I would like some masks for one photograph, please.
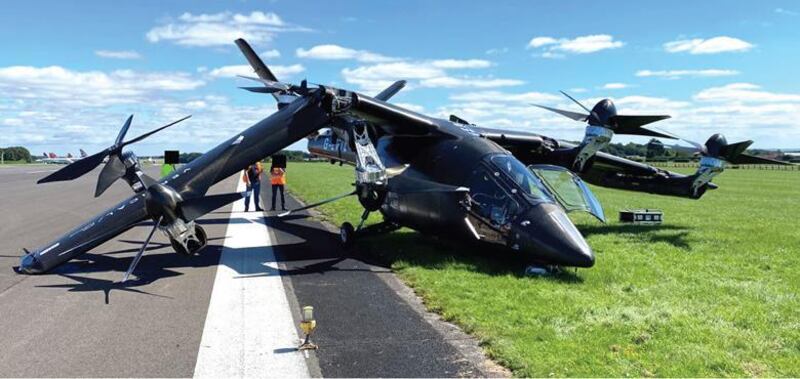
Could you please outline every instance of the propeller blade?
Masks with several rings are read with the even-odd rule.
[[[118,146],[122,143],[125,136],[131,124],[133,116],[133,114],[128,117],[128,118],[121,129],[117,136],[115,141],[115,145]]]
[[[531,104],[531,105],[544,109],[560,114],[576,121],[586,121],[590,115],[580,113],[563,110],[558,109],[545,106],[536,104]]]
[[[387,101],[393,96],[405,87],[407,82],[404,80],[400,80],[395,82],[375,96],[375,100],[376,99],[383,101]]]
[[[284,217],[289,215],[293,213],[309,209],[335,201],[342,199],[349,196],[356,195],[358,191],[354,190],[352,192],[331,198],[299,208],[290,210],[277,215],[280,217]]]
[[[126,171],[126,166],[116,154],[110,156],[108,161],[102,170],[98,178],[98,180],[94,197],[98,197],[110,187],[113,183],[124,175]]]
[[[290,85],[280,82],[265,79],[249,77],[249,76],[238,75],[239,77],[250,80],[256,81],[261,83],[267,87],[274,88],[278,91],[287,91],[291,89]]]
[[[765,158],[751,155],[742,153],[728,161],[733,164],[763,164],[780,165],[784,165],[793,166],[793,163]]]
[[[734,159],[745,151],[754,141],[750,140],[725,145],[720,148],[720,157],[732,163]]]
[[[581,103],[565,92],[564,91],[560,91],[562,94],[577,104],[582,108],[588,113],[590,114],[593,112],[590,110]]]
[[[620,134],[651,136],[672,139],[678,139],[678,137],[666,132],[643,128],[642,126],[658,121],[670,118],[672,116],[664,115],[618,115],[611,118],[610,122],[615,125],[614,132]]]
[[[440,183],[427,180],[408,177],[409,176],[400,175],[389,179],[387,186],[389,191],[394,193],[401,194],[427,193],[436,192],[447,192],[456,193],[461,192],[466,193],[470,190],[466,187],[459,187]]]
[[[705,154],[707,153],[707,149],[705,145],[696,142],[681,138],[681,140],[692,145],[695,148],[694,153],[698,153]]]
[[[191,117],[191,114],[173,122],[146,133],[139,136],[131,140],[124,142],[120,147],[135,143],[144,139],[151,135],[185,120]]]
[[[200,217],[221,207],[236,201],[244,197],[246,193],[234,193],[206,196],[182,201],[180,204],[181,213],[185,221],[191,221]]]
[[[263,87],[238,87],[241,89],[256,93],[264,93],[273,94],[279,92],[283,91],[282,90],[272,87],[265,87],[261,86]]]
[[[634,127],[636,128],[623,129],[619,128],[612,130],[617,134],[648,136],[660,138],[675,139],[679,138],[667,132],[657,131],[652,129],[641,127]]]
[[[37,181],[38,184],[59,181],[72,180],[81,176],[89,172],[102,163],[103,159],[111,153],[110,149],[107,149],[100,152],[74,162]]]
[[[274,81],[278,81],[275,76],[258,56],[250,46],[244,39],[240,38],[235,40],[235,42],[259,78]]]
[[[124,276],[122,280],[123,283],[127,281],[130,275],[138,264],[149,243],[150,242],[155,231],[158,227],[163,217],[162,215],[155,223],[148,236],[144,242],[141,248],[136,255]]]

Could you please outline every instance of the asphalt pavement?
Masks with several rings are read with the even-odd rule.
[[[97,171],[71,182],[36,185],[35,181],[61,166],[34,165],[0,169],[0,345],[0,376],[29,377],[54,376],[153,377],[194,377],[202,342],[224,333],[218,329],[239,325],[226,325],[224,312],[212,297],[222,293],[224,272],[217,272],[221,261],[234,268],[237,251],[262,263],[248,266],[245,280],[253,280],[246,288],[256,297],[276,288],[286,294],[273,304],[296,321],[301,305],[314,305],[318,326],[313,336],[320,349],[298,360],[309,375],[331,377],[439,377],[501,375],[503,371],[492,371],[472,340],[451,326],[426,313],[408,288],[402,285],[387,267],[371,263],[368,252],[340,250],[335,231],[307,217],[306,212],[280,220],[271,213],[245,215],[228,205],[198,220],[209,236],[209,245],[199,256],[186,257],[173,253],[165,236],[158,232],[137,268],[133,280],[124,284],[118,283],[149,230],[150,225],[137,226],[77,259],[45,275],[29,276],[13,272],[23,248],[31,249],[45,244],[132,193],[123,180],[116,183],[97,200],[92,197]],[[242,304],[236,304],[245,319],[263,320],[247,328],[276,328],[269,321],[275,309],[259,308],[243,297]],[[269,358],[270,354],[299,354],[289,347],[260,352],[261,344],[251,344],[246,350]],[[239,178],[229,178],[212,187],[209,194],[235,191]],[[253,240],[259,246],[237,247],[244,233],[268,233],[267,238]],[[280,274],[279,283],[259,282],[248,278]],[[237,223],[260,224],[262,229],[232,227]],[[262,185],[262,202],[269,202],[270,187]],[[262,376],[280,376],[280,368],[265,371]],[[155,176],[159,168],[153,166],[145,171]],[[299,206],[293,198],[287,197],[289,207]],[[255,375],[243,368],[240,375]],[[299,329],[291,333],[299,338]]]

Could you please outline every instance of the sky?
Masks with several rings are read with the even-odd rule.
[[[374,95],[394,80],[408,79],[409,85],[390,101],[436,118],[455,114],[480,126],[535,132],[562,139],[580,140],[585,125],[531,106],[535,103],[577,111],[579,107],[558,93],[563,89],[589,107],[604,97],[613,99],[620,114],[667,114],[673,117],[652,126],[701,143],[714,133],[721,132],[731,141],[753,139],[755,148],[800,148],[800,3],[793,1],[677,1],[663,2],[515,1],[477,2],[453,1],[245,1],[27,1],[5,2],[0,21],[0,146],[23,145],[37,156],[43,152],[76,153],[80,147],[91,153],[109,146],[129,114],[135,114],[130,137],[190,114],[194,117],[131,147],[139,155],[157,155],[166,149],[203,152],[271,114],[277,109],[271,96],[246,92],[237,87],[255,84],[236,76],[253,74],[232,40],[244,36],[281,81],[297,83],[303,79]],[[615,142],[646,142],[648,138],[616,136]],[[304,149],[303,141],[290,148]]]

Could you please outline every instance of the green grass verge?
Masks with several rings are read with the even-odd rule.
[[[408,229],[356,242],[387,263],[424,299],[426,306],[478,338],[488,355],[520,376],[800,376],[800,172],[730,170],[714,180],[722,187],[697,201],[592,187],[611,220],[604,225],[582,215],[572,216],[597,255],[596,267],[556,277],[531,278],[520,275],[522,264],[510,257],[497,258],[498,252],[481,252],[470,246],[422,235]],[[314,163],[291,164],[287,189],[310,203],[352,190],[353,168]],[[629,226],[616,222],[616,212],[622,208],[663,208],[666,220],[662,226]],[[362,210],[355,199],[350,198],[320,207],[330,222],[357,221]],[[369,222],[380,221],[380,215],[372,215]]]
[[[4,162],[0,163],[0,166],[14,166],[31,164],[33,163],[22,160],[13,161],[5,160]]]

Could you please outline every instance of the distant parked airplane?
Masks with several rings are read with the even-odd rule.
[[[36,161],[47,164],[70,164],[88,156],[83,149],[79,149],[80,153],[80,158],[74,158],[70,152],[66,156],[60,157],[53,153],[43,153],[43,157]]]

